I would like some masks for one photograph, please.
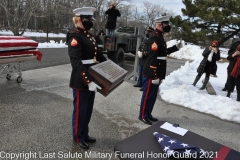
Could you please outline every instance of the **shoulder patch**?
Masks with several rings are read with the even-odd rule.
[[[78,42],[74,37],[71,42],[71,46],[77,46],[78,44]]]
[[[158,46],[156,42],[154,40],[154,42],[151,46],[151,50],[155,51],[158,50]]]

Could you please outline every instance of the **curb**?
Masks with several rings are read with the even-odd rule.
[[[206,90],[208,91],[208,94],[212,95],[216,95],[216,93],[210,82],[208,82],[206,86]]]
[[[212,95],[216,95],[216,93],[210,82],[208,82],[206,86],[206,91],[207,89],[208,94]],[[203,84],[204,80],[204,78],[202,82]]]

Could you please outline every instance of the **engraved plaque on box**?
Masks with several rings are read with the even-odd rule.
[[[117,64],[110,60],[103,62],[90,67],[88,71],[94,79],[96,83],[102,87],[102,89],[97,91],[103,95],[106,96],[111,92],[117,88],[122,82],[123,84],[124,79],[127,74],[127,71],[121,67],[117,65]]]

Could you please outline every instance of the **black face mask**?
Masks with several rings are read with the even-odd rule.
[[[83,21],[82,24],[86,30],[90,30],[92,28],[93,24],[93,22],[89,21]]]
[[[163,29],[164,32],[169,32],[171,30],[171,26],[167,25],[168,26],[164,26]]]
[[[148,33],[147,33],[146,36],[148,39],[150,34]]]

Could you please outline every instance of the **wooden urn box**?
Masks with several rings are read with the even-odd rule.
[[[114,90],[121,84],[123,83],[124,79],[127,74],[127,71],[112,61],[111,60],[107,60],[107,61],[100,63],[90,67],[88,70],[90,74],[94,79],[94,80],[98,85],[102,87],[102,89],[97,91],[100,93],[105,97]]]

